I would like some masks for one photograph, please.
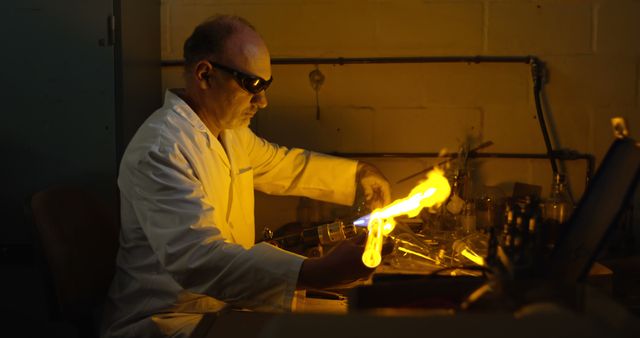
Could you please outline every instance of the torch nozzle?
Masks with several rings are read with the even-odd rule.
[[[355,226],[360,227],[365,227],[365,229],[368,225],[370,220],[371,214],[367,214],[367,215],[362,216],[354,221],[353,222],[352,224]]]

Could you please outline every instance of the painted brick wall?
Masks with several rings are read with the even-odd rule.
[[[566,148],[595,155],[599,162],[612,140],[609,118],[623,115],[628,121],[633,137],[640,140],[640,0],[441,0],[437,1],[399,0],[163,0],[162,5],[162,57],[166,60],[181,59],[182,43],[197,23],[216,13],[238,14],[250,20],[263,35],[274,57],[337,57],[491,55],[515,56],[535,55],[545,62],[548,69],[548,82],[545,87],[546,116],[555,148]],[[523,64],[377,64],[373,65],[317,66],[327,79],[319,92],[320,119],[316,119],[316,98],[307,76],[316,67],[305,65],[275,65],[273,69],[274,83],[269,90],[269,107],[257,115],[252,126],[257,133],[280,144],[328,152],[436,152],[444,148],[454,152],[466,141],[478,142],[490,140],[495,144],[486,151],[540,153],[546,151],[535,112],[529,66]],[[548,162],[540,160],[485,160],[477,162],[477,191],[482,191],[482,185],[499,186],[508,194],[515,181],[543,185],[543,195],[548,193],[551,176]],[[257,222],[275,227],[295,218],[296,199],[279,198],[277,203],[259,194],[257,202]],[[410,160],[386,159],[375,161],[394,182],[433,163],[433,159]],[[584,188],[585,165],[582,161],[565,162],[575,196],[580,196]],[[164,67],[163,82],[165,88],[181,86],[181,68]],[[403,197],[416,181],[394,185],[394,197]]]

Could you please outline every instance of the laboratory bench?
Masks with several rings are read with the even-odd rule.
[[[248,338],[253,337],[267,338],[276,337],[280,338],[401,337],[526,337],[640,337],[640,319],[635,312],[634,296],[640,291],[639,256],[625,259],[610,262],[612,269],[600,263],[595,264],[586,283],[580,287],[580,311],[575,311],[561,303],[542,301],[520,307],[517,311],[511,312],[496,308],[461,310],[442,302],[443,298],[453,299],[458,287],[458,294],[464,294],[484,283],[473,278],[437,279],[426,282],[418,277],[394,280],[384,277],[380,283],[368,283],[333,292],[297,292],[292,313],[272,313],[232,310],[221,313],[206,315],[192,337],[197,338],[220,337]],[[447,297],[435,297],[439,294]]]

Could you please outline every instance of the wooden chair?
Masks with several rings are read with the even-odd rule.
[[[47,303],[52,319],[69,322],[77,329],[80,337],[97,337],[103,303],[115,270],[115,259],[118,246],[119,220],[115,198],[108,202],[96,193],[84,187],[67,185],[59,185],[42,190],[32,195],[27,206],[27,210],[34,226],[37,247],[42,254],[46,285]]]

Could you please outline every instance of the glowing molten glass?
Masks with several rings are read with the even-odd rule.
[[[449,183],[440,170],[435,169],[427,173],[427,179],[414,188],[406,198],[400,199],[393,202],[387,206],[374,210],[371,214],[368,226],[368,238],[362,258],[364,264],[371,268],[377,267],[381,261],[381,255],[383,240],[383,236],[387,236],[394,229],[395,225],[394,217],[405,215],[412,217],[417,216],[423,207],[431,207],[439,205],[447,199],[451,191]]]

